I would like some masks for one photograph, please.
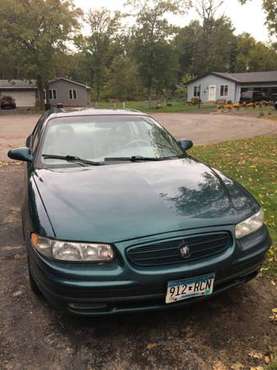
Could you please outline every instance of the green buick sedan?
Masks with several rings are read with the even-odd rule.
[[[188,140],[177,141],[160,124],[147,114],[122,110],[98,110],[90,109],[66,112],[62,109],[55,109],[44,114],[39,120],[33,132],[26,140],[26,147],[10,150],[8,157],[26,162],[26,170],[22,219],[31,287],[36,294],[42,294],[54,307],[73,314],[94,316],[141,311],[179,308],[196,301],[205,300],[230,288],[246,282],[257,275],[271,242],[260,205],[242,186],[215,169],[198,161],[187,153],[193,143]]]

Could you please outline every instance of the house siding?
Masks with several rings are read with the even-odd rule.
[[[49,99],[51,105],[62,104],[69,107],[80,107],[89,105],[90,102],[89,97],[90,93],[88,89],[84,87],[77,84],[62,80],[57,80],[49,83],[49,89],[56,90],[56,98]],[[75,90],[77,94],[77,99],[70,99],[69,90]]]
[[[190,101],[194,96],[194,87],[201,85],[200,93],[200,97],[202,102],[209,102],[209,86],[216,86],[216,100],[221,100],[223,99],[227,101],[230,100],[233,102],[239,101],[240,92],[238,91],[238,87],[236,83],[232,81],[210,74],[192,82],[187,85],[187,100]],[[224,97],[220,96],[220,85],[228,85],[228,95]]]

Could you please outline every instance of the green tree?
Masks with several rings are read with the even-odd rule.
[[[178,61],[176,51],[172,42],[176,29],[170,24],[166,18],[166,14],[176,14],[182,11],[188,3],[187,1],[161,1],[157,0],[147,1],[133,1],[128,1],[135,11],[136,23],[132,30],[133,40],[133,55],[137,63],[140,76],[147,91],[149,101],[154,90],[159,93],[167,94],[167,90],[174,87],[178,68]]]
[[[86,18],[86,20],[90,28],[90,35],[81,39],[77,40],[77,44],[84,54],[86,59],[86,65],[89,73],[89,80],[94,89],[97,102],[100,98],[103,90],[106,83],[110,65],[112,64],[114,57],[120,53],[121,19],[121,15],[119,11],[114,13],[104,8],[95,10],[91,10]]]
[[[230,20],[224,16],[217,17],[217,13],[220,9],[222,1],[210,0],[198,0],[196,6],[200,21],[193,21],[187,26],[179,30],[175,40],[179,56],[180,65],[179,76],[183,76],[186,73],[198,76],[213,71],[230,72],[258,71],[276,69],[277,57],[275,45],[270,46],[257,41],[248,34],[244,34],[237,36],[234,35],[234,29]]]
[[[65,60],[67,64],[66,68],[68,77],[72,79],[73,80],[81,82],[85,84],[90,85],[90,65],[86,54],[82,51],[78,51],[74,53],[70,53]]]
[[[115,57],[110,67],[108,81],[106,87],[106,94],[110,97],[120,99],[121,101],[132,100],[136,99],[140,95],[142,91],[142,85],[139,77],[137,65],[132,57],[125,54],[122,54]]]
[[[66,50],[66,43],[79,28],[78,20],[81,14],[80,10],[76,8],[71,0],[1,0],[0,19],[1,39],[5,40],[4,49],[13,54],[14,58],[18,61],[17,66],[18,74],[25,78],[36,78],[39,92],[39,101],[41,106],[43,106],[44,100],[44,90],[48,91],[48,80],[55,75],[55,69],[60,58],[62,51]],[[8,44],[8,49],[5,48]]]
[[[18,65],[16,56],[14,52],[10,46],[6,44],[6,40],[1,40],[1,34],[0,36],[0,79],[13,79],[20,78],[20,72],[18,69]]]
[[[220,11],[223,4],[223,0],[198,0],[196,6],[196,10],[201,19],[202,31],[200,42],[198,46],[201,54],[205,50],[205,62],[207,66],[206,69],[203,65],[205,73],[215,70],[222,71],[231,71],[233,67],[235,43],[234,29],[231,20],[224,16],[219,16],[217,15]]]
[[[253,37],[246,33],[245,33],[238,36],[237,41],[236,72],[253,71],[261,71],[272,70],[277,69],[277,51],[272,47],[264,45],[262,42],[257,42]]]
[[[235,71],[236,49],[236,38],[234,34],[234,30],[230,20],[224,16],[217,19],[209,19],[209,25],[200,24],[200,21],[193,21],[187,26],[180,29],[175,39],[176,45],[179,55],[180,66],[179,75],[181,76],[185,73],[189,73],[193,75],[199,75],[214,71]]]

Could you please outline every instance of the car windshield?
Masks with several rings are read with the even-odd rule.
[[[182,155],[183,153],[175,139],[163,128],[159,124],[149,117],[128,115],[124,116],[117,115],[101,116],[80,116],[56,118],[49,121],[44,136],[42,147],[40,150],[42,162],[47,165],[56,164],[70,165],[79,163],[83,160],[106,163],[107,162],[130,160],[155,160],[173,158]]]

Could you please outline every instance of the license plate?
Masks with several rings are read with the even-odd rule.
[[[166,301],[165,299],[166,304],[172,303],[183,300],[195,297],[212,295],[215,277],[215,274],[208,274],[210,275],[205,275],[187,279],[168,282],[166,297]]]

